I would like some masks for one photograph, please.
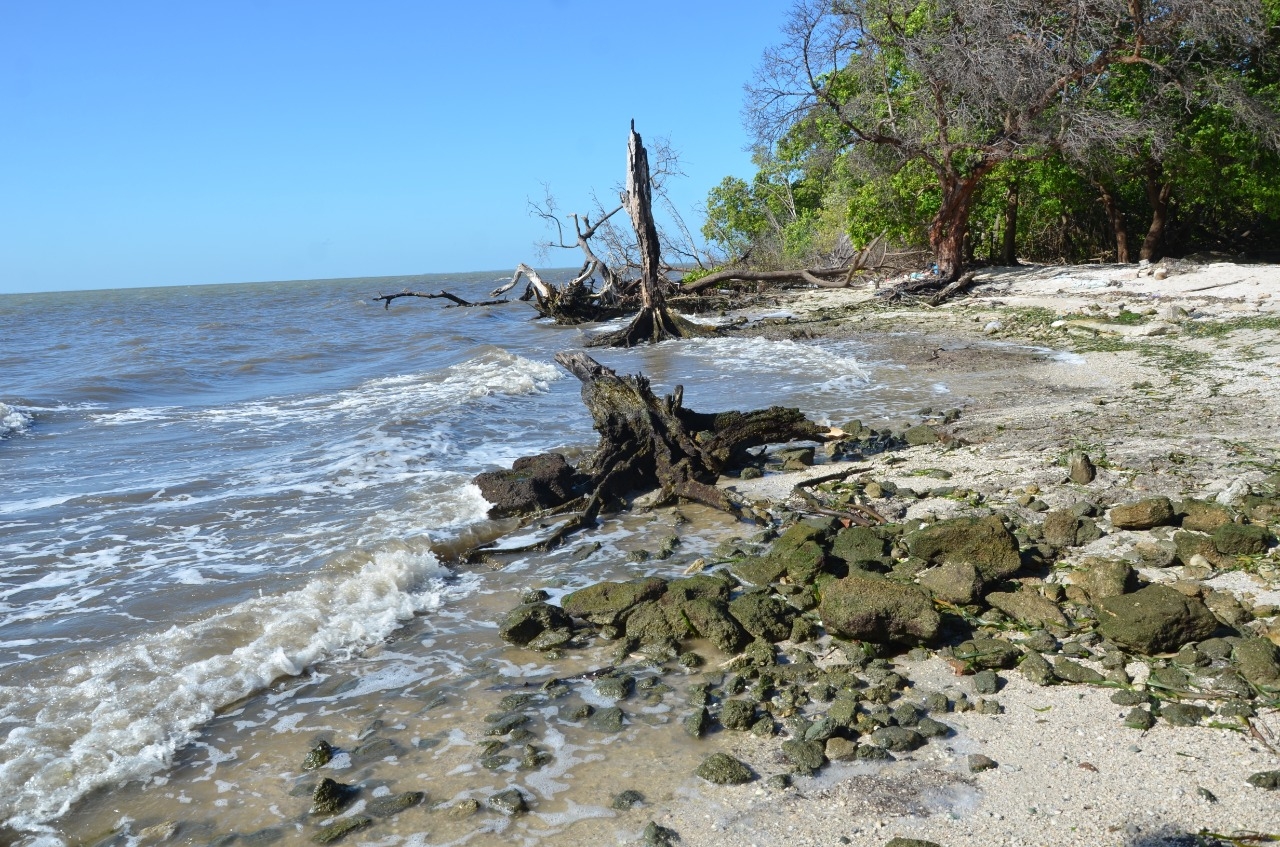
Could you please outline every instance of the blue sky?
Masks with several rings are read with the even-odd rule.
[[[547,182],[566,210],[586,209],[592,188],[608,196],[624,174],[627,127],[633,117],[643,137],[667,136],[682,154],[688,178],[671,187],[676,203],[692,211],[724,175],[752,173],[741,117],[743,90],[765,47],[777,40],[786,4],[751,0],[658,0],[639,5],[600,0],[494,0],[476,3],[282,0],[222,0],[215,2],[79,2],[0,0],[0,292],[191,284],[502,269],[536,259],[532,244],[545,234],[525,205]],[[564,252],[545,264],[574,265],[578,255]],[[640,21],[624,16],[637,8],[646,13]]]

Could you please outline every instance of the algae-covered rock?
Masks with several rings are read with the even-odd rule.
[[[321,780],[312,793],[312,803],[311,814],[328,815],[337,813],[351,803],[359,792],[359,787],[341,783],[326,777]]]
[[[1176,515],[1171,502],[1167,497],[1157,496],[1113,507],[1109,514],[1113,527],[1124,530],[1145,530],[1174,523]]]
[[[694,738],[701,738],[707,731],[710,725],[710,717],[705,707],[700,707],[692,713],[686,716],[682,721],[682,727],[687,734]]]
[[[522,792],[515,787],[490,796],[487,800],[489,807],[510,816],[515,816],[523,814],[528,811],[528,805]]]
[[[568,615],[559,607],[542,602],[521,604],[513,610],[499,623],[499,636],[511,644],[526,645],[545,632],[551,630],[571,628],[571,621]]]
[[[904,540],[912,556],[936,565],[951,562],[970,562],[976,566],[986,584],[1007,578],[1017,572],[1021,564],[1017,541],[996,515],[983,518],[960,517],[941,521],[906,535]]]
[[[1052,510],[1046,514],[1043,526],[1043,534],[1044,542],[1055,548],[1063,548],[1075,545],[1079,519],[1073,511],[1066,509]]]
[[[1185,565],[1190,563],[1194,557],[1201,556],[1207,558],[1217,558],[1217,551],[1213,544],[1212,537],[1202,533],[1188,531],[1184,529],[1174,533],[1173,542],[1175,546],[1175,559]]]
[[[840,530],[835,537],[831,549],[832,556],[845,562],[851,567],[864,562],[881,562],[887,553],[888,546],[883,538],[874,528],[853,526]]]
[[[886,726],[873,731],[870,736],[871,743],[883,749],[895,752],[907,752],[917,749],[926,743],[926,739],[918,732],[912,729],[894,726]]]
[[[719,649],[728,653],[736,653],[750,640],[750,636],[730,613],[728,605],[724,601],[708,598],[695,598],[680,605],[680,609],[685,618],[698,635],[708,640]]]
[[[980,572],[974,563],[966,561],[945,562],[940,566],[924,572],[918,577],[918,583],[927,590],[938,600],[956,605],[970,605],[980,598],[984,585]]]
[[[1126,562],[1114,559],[1088,558],[1082,563],[1081,570],[1075,574],[1075,584],[1081,587],[1095,604],[1105,598],[1121,595],[1137,587],[1137,577],[1132,567]]]
[[[727,602],[731,596],[732,584],[728,578],[712,574],[696,574],[691,576],[672,580],[667,584],[667,588],[661,599],[663,604],[673,604],[685,602],[697,598],[717,599]]]
[[[1205,707],[1193,704],[1183,703],[1165,703],[1161,709],[1161,716],[1171,725],[1184,727],[1195,726],[1202,720],[1212,715],[1212,711]]]
[[[995,669],[1010,668],[1016,665],[1022,654],[1018,648],[1009,642],[1002,639],[979,637],[962,642],[953,649],[954,658],[962,660],[970,667],[980,669]]]
[[[1232,521],[1231,511],[1219,504],[1191,498],[1182,501],[1180,511],[1182,516],[1181,523],[1182,529],[1206,533],[1211,533],[1219,527]]]
[[[1053,664],[1053,670],[1056,677],[1067,682],[1082,684],[1099,684],[1106,681],[1106,677],[1093,669],[1064,657],[1058,657]]]
[[[1015,592],[992,592],[987,594],[985,599],[988,604],[1025,625],[1036,627],[1056,627],[1063,628],[1068,626],[1068,621],[1059,608],[1055,604],[1033,589],[1025,586]]]
[[[752,636],[776,643],[787,639],[791,633],[791,626],[796,610],[787,604],[776,598],[756,592],[742,595],[728,603],[729,612],[742,626]]]
[[[721,725],[730,730],[746,731],[750,729],[755,720],[756,715],[754,703],[743,700],[729,699],[722,702],[719,717]]]
[[[1246,680],[1255,685],[1271,688],[1280,686],[1280,648],[1264,637],[1249,637],[1242,639],[1234,645],[1232,652],[1233,660]]]
[[[588,718],[588,726],[599,731],[616,733],[621,731],[623,727],[624,714],[619,707],[606,707],[594,711]]]
[[[1246,779],[1249,785],[1266,790],[1275,790],[1280,789],[1280,770],[1257,772]]]
[[[351,833],[365,829],[373,823],[372,818],[362,815],[357,815],[341,819],[331,825],[324,828],[312,836],[312,841],[318,844],[328,844],[335,843]]]
[[[1019,670],[1026,679],[1034,684],[1043,686],[1053,684],[1056,680],[1052,667],[1046,659],[1039,652],[1029,651],[1024,657],[1019,666]]]
[[[657,599],[666,591],[667,582],[655,576],[621,582],[601,582],[565,595],[562,601],[563,610],[571,616],[585,619],[599,625],[616,625],[620,623],[625,613],[643,601]]]
[[[676,830],[662,826],[653,821],[649,821],[643,833],[643,842],[646,847],[671,847],[680,842],[681,838]]]
[[[697,776],[714,784],[723,785],[730,785],[743,784],[753,780],[756,776],[747,765],[735,758],[724,753],[713,753],[704,760],[694,772]]]
[[[829,583],[823,592],[818,612],[828,632],[841,637],[880,643],[893,642],[912,644],[930,642],[936,637],[940,624],[940,618],[927,594],[917,586],[894,583],[876,575],[853,570],[846,578]]]
[[[1105,599],[1097,604],[1098,628],[1102,635],[1124,648],[1147,655],[1166,652],[1175,652],[1187,643],[1207,638],[1216,630],[1219,624],[1202,602],[1165,585],[1152,585],[1132,593]]]
[[[375,817],[389,817],[421,803],[425,798],[425,793],[420,791],[412,791],[386,797],[377,798],[369,802],[365,809],[367,813]]]
[[[786,571],[786,564],[773,558],[763,557],[750,557],[733,563],[731,567],[733,574],[745,582],[754,585],[767,585],[779,579]]]
[[[627,616],[625,622],[625,632],[628,637],[636,640],[643,644],[651,644],[678,639],[689,635],[689,629],[682,616],[668,614],[666,606],[654,601],[645,601],[636,605]],[[673,620],[681,627],[678,631]]]
[[[822,767],[826,760],[824,749],[824,745],[821,741],[792,739],[782,743],[781,748],[783,755],[797,772],[810,773]]]
[[[636,805],[644,802],[644,796],[639,791],[628,789],[615,795],[612,800],[610,806],[612,809],[620,811],[628,811]]]
[[[1135,707],[1128,712],[1123,722],[1126,727],[1143,731],[1147,731],[1154,727],[1155,723],[1155,718],[1147,708]]]
[[[989,669],[980,671],[974,675],[972,680],[975,692],[979,694],[994,694],[998,692],[1001,686],[1001,679],[995,670]]]
[[[320,740],[305,756],[301,767],[303,771],[318,769],[333,759],[333,749],[327,741]]]
[[[998,764],[995,760],[983,754],[975,754],[968,755],[967,760],[968,769],[972,773],[978,773],[997,768]]]
[[[856,742],[842,737],[834,736],[827,739],[824,745],[824,753],[829,761],[854,761],[857,757],[858,746]]]
[[[1227,523],[1218,527],[1212,534],[1212,543],[1218,552],[1228,556],[1245,555],[1254,555],[1264,553],[1272,537],[1265,527],[1252,524],[1241,524]]]

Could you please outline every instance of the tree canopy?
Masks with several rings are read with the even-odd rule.
[[[767,51],[748,90],[746,118],[756,140],[758,172],[752,182],[728,178],[709,193],[705,235],[733,255],[750,251],[759,264],[808,264],[844,234],[857,246],[884,232],[897,243],[931,249],[942,278],[954,278],[974,257],[1131,260],[1128,232],[1142,230],[1140,258],[1156,258],[1166,249],[1247,249],[1280,232],[1280,132],[1276,131],[1280,86],[1276,36],[1280,0],[900,0],[798,0],[786,18],[780,43]]]

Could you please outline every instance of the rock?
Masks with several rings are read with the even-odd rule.
[[[885,843],[885,847],[943,847],[935,842],[920,839],[896,837]]]
[[[1007,669],[1015,666],[1022,655],[1021,651],[1011,643],[1002,639],[978,637],[958,644],[953,650],[954,657],[965,662],[971,667],[981,669]]]
[[[725,653],[736,653],[750,641],[750,636],[730,613],[728,605],[724,601],[708,598],[695,598],[679,606],[685,618],[698,635],[708,640],[716,647]]]
[[[1097,558],[1087,558],[1082,563],[1081,570],[1074,575],[1074,582],[1086,592],[1091,600],[1095,603],[1107,598],[1121,595],[1137,587],[1137,575],[1129,564],[1121,560]]]
[[[330,815],[339,812],[352,802],[361,790],[357,786],[339,783],[332,779],[326,777],[321,780],[312,793],[312,802],[311,813],[318,815]]]
[[[799,447],[777,450],[773,455],[773,459],[782,463],[784,468],[788,470],[800,470],[812,466],[815,458],[815,447]]]
[[[619,675],[608,675],[602,676],[596,680],[593,687],[596,693],[603,697],[613,700],[626,699],[634,690],[634,678],[625,674]]]
[[[967,759],[968,768],[971,773],[977,773],[997,768],[998,764],[995,760],[982,754],[970,754]]]
[[[924,446],[937,443],[939,439],[937,432],[931,427],[925,424],[920,424],[906,430],[903,434],[903,438],[908,446]]]
[[[461,801],[448,809],[447,814],[451,817],[456,819],[465,818],[477,813],[480,809],[480,803],[474,799],[469,798]]]
[[[1044,542],[1055,548],[1065,548],[1075,545],[1077,530],[1080,520],[1072,511],[1066,509],[1052,510],[1046,514],[1043,524],[1043,532]]]
[[[786,563],[767,557],[759,558],[752,558],[741,559],[731,566],[732,572],[744,582],[753,585],[765,586],[779,579],[786,571]]]
[[[1182,501],[1180,512],[1182,516],[1181,525],[1183,529],[1205,533],[1212,533],[1221,526],[1232,521],[1231,512],[1226,508],[1218,504],[1191,498]]]
[[[1097,604],[1098,630],[1102,635],[1124,648],[1147,655],[1166,652],[1175,652],[1187,643],[1201,640],[1213,634],[1219,624],[1203,603],[1166,586],[1152,585],[1132,593],[1105,599]]]
[[[888,549],[887,543],[873,528],[853,526],[840,530],[836,535],[831,548],[831,556],[843,561],[852,568],[860,563],[883,562]]]
[[[883,749],[895,752],[907,752],[917,749],[926,743],[925,738],[915,730],[907,728],[894,726],[886,726],[873,731],[870,736],[871,743]]]
[[[389,817],[421,803],[425,798],[425,793],[420,791],[413,791],[371,800],[364,810],[369,814],[376,817]]]
[[[730,699],[722,702],[719,717],[720,724],[730,730],[746,731],[750,729],[756,717],[754,704],[749,701]]]
[[[311,840],[318,844],[330,844],[338,841],[351,833],[365,829],[373,823],[372,818],[362,815],[357,815],[341,819],[329,826],[322,829],[313,836]]]
[[[953,731],[949,725],[929,717],[922,717],[915,728],[920,734],[926,738],[940,738],[949,736]]]
[[[1032,588],[1024,586],[1015,592],[993,592],[986,595],[985,599],[988,604],[1025,625],[1036,627],[1067,627],[1069,622],[1057,606]]]
[[[1272,537],[1265,527],[1252,524],[1241,524],[1227,523],[1218,527],[1212,534],[1212,542],[1217,552],[1227,556],[1256,555],[1265,552]]]
[[[659,643],[687,637],[691,632],[682,615],[668,615],[668,606],[652,601],[645,601],[635,606],[625,618],[625,634],[643,645]],[[678,631],[672,620],[680,627]]]
[[[628,811],[636,805],[644,802],[644,796],[638,791],[627,789],[614,796],[610,805],[612,809],[620,811]]]
[[[729,612],[742,626],[752,636],[774,643],[788,639],[791,633],[792,622],[796,610],[779,599],[757,592],[742,595],[728,603]]]
[[[941,521],[908,534],[904,540],[911,555],[936,566],[950,562],[970,562],[976,566],[985,584],[1011,577],[1022,566],[1017,541],[996,515],[983,518],[960,517]]]
[[[1099,684],[1106,681],[1106,677],[1082,664],[1060,656],[1054,661],[1053,668],[1054,674],[1060,679],[1067,682],[1082,684]]]
[[[620,732],[623,728],[624,714],[619,707],[606,707],[594,711],[587,720],[589,726],[597,730],[605,732]]]
[[[1212,715],[1212,711],[1205,707],[1197,705],[1184,703],[1166,703],[1161,708],[1161,716],[1171,725],[1184,727],[1195,726],[1202,720]]]
[[[541,602],[520,605],[513,610],[499,623],[499,635],[504,640],[516,645],[526,645],[547,631],[570,628],[572,623],[568,615],[559,607]]]
[[[1185,565],[1190,564],[1195,557],[1218,557],[1211,537],[1202,533],[1180,530],[1174,534],[1173,541],[1175,548],[1175,560]]]
[[[878,576],[853,570],[847,577],[830,583],[825,587],[819,607],[819,614],[828,633],[846,638],[880,643],[893,642],[912,644],[930,642],[936,637],[941,621],[928,595],[917,586],[893,583]]]
[[[1149,710],[1144,708],[1136,707],[1131,710],[1125,717],[1123,722],[1126,727],[1143,731],[1147,731],[1154,727],[1155,723],[1155,719]]]
[[[1246,782],[1255,787],[1267,790],[1275,790],[1280,789],[1280,770],[1275,770],[1271,771],[1265,771],[1252,774]]]
[[[742,762],[724,753],[713,753],[704,760],[695,771],[696,775],[709,782],[720,785],[730,785],[743,784],[751,781],[756,777],[750,768]]]
[[[644,601],[658,599],[666,590],[667,582],[655,576],[621,582],[601,582],[565,595],[562,600],[563,611],[574,617],[585,619],[598,625],[616,625],[621,623],[626,612]]]
[[[473,481],[485,499],[493,504],[488,513],[491,518],[528,514],[563,504],[575,496],[577,487],[587,480],[568,464],[563,455],[554,452],[517,459],[510,470],[490,471],[477,475]]]
[[[513,788],[491,795],[486,802],[490,807],[509,816],[518,816],[528,811],[528,806],[524,796],[518,788]]]
[[[856,761],[858,745],[853,741],[837,736],[826,739],[824,750],[827,759],[834,761]]]
[[[307,753],[300,768],[305,771],[317,769],[328,763],[333,757],[333,749],[327,741],[321,740]]]
[[[1158,496],[1116,506],[1111,509],[1109,516],[1114,528],[1125,530],[1146,530],[1159,526],[1172,524],[1175,520],[1175,511],[1168,497]]]
[[[1232,651],[1232,658],[1244,678],[1254,685],[1269,687],[1280,687],[1280,648],[1264,637],[1246,637],[1236,643]]]
[[[653,821],[649,821],[643,833],[643,840],[646,847],[672,847],[681,840],[678,832],[673,829],[661,826]]]
[[[1019,666],[1019,670],[1028,681],[1041,686],[1052,684],[1056,679],[1051,666],[1046,659],[1037,652],[1031,651],[1026,654]]]
[[[1077,484],[1084,485],[1091,483],[1096,478],[1096,468],[1090,457],[1082,451],[1074,451],[1070,456],[1070,465],[1069,476],[1071,481]]]
[[[701,738],[706,732],[710,724],[710,717],[705,707],[701,707],[682,720],[682,727],[687,734],[694,738]]]
[[[984,588],[983,580],[975,564],[967,561],[946,562],[940,566],[924,572],[918,577],[918,583],[929,591],[933,598],[956,605],[969,605],[979,599]]]
[[[660,599],[663,604],[676,605],[697,598],[715,599],[727,602],[731,597],[732,584],[730,580],[722,576],[711,574],[696,574],[692,576],[671,580],[667,585],[666,591]]]
[[[997,694],[1001,686],[1001,680],[995,670],[988,669],[981,671],[974,675],[973,682],[975,692],[979,694]]]
[[[811,773],[821,768],[826,760],[823,743],[819,741],[793,739],[782,743],[781,748],[783,755],[787,760],[799,773]]]

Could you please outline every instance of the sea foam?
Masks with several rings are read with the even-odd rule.
[[[19,831],[50,834],[48,822],[66,812],[75,801],[97,787],[149,776],[170,766],[175,751],[194,740],[218,709],[266,687],[279,677],[299,674],[324,658],[346,658],[382,640],[410,616],[439,607],[458,591],[447,579],[448,573],[428,550],[398,542],[369,553],[351,553],[298,590],[246,601],[191,625],[176,627],[90,657],[60,676],[0,690],[0,726],[11,727],[0,747],[0,819]]]
[[[26,431],[32,423],[31,415],[3,402],[0,402],[0,440]]]

